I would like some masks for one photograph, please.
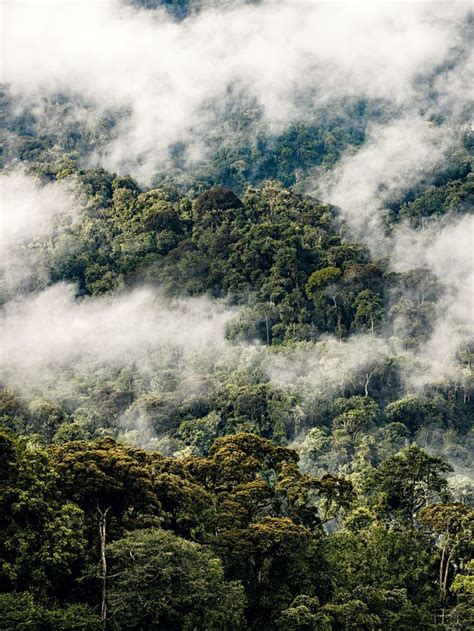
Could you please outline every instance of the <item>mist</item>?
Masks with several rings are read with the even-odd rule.
[[[213,122],[211,101],[223,99],[230,88],[237,86],[258,102],[269,128],[277,130],[302,116],[300,104],[321,103],[345,97],[381,99],[413,117],[438,109],[452,114],[466,99],[465,79],[469,68],[462,56],[445,78],[437,81],[435,102],[421,78],[429,79],[449,58],[454,47],[463,48],[462,26],[471,6],[467,3],[404,3],[402,12],[397,5],[385,2],[369,4],[271,1],[248,5],[240,3],[207,8],[178,23],[164,9],[140,10],[114,0],[95,2],[12,2],[4,5],[5,38],[3,79],[19,97],[30,101],[43,96],[53,99],[59,93],[79,96],[100,111],[117,108],[129,112],[120,122],[118,135],[95,159],[108,168],[131,172],[147,183],[158,166],[167,164],[170,150],[177,142],[186,144],[188,160],[202,159],[206,153],[206,139],[197,140]]]
[[[144,287],[122,294],[78,301],[74,297],[75,288],[64,284],[57,284],[41,292],[9,302],[4,309],[0,342],[4,363],[9,369],[31,377],[39,370],[50,370],[53,378],[68,365],[90,370],[100,365],[121,365],[137,362],[146,365],[148,356],[163,357],[164,362],[167,353],[179,352],[191,355],[204,354],[212,349],[215,353],[224,343],[225,325],[233,313],[224,304],[203,298],[168,301],[156,290]]]
[[[427,121],[419,116],[405,116],[385,125],[375,125],[369,131],[365,142],[361,149],[354,154],[344,155],[322,181],[316,182],[318,189],[316,193],[341,208],[341,215],[345,222],[350,235],[368,244],[374,253],[380,255],[387,249],[388,241],[385,237],[383,221],[387,203],[399,197],[420,181],[429,179],[430,174],[443,165],[448,149],[455,146],[455,135],[452,128],[429,125]]]
[[[72,183],[64,181],[45,184],[37,177],[27,174],[25,170],[17,169],[16,171],[0,173],[0,195],[2,207],[0,230],[0,261],[6,257],[9,249],[15,246],[23,245],[39,234],[50,229],[52,219],[59,215],[70,214],[79,201],[75,198]]]
[[[72,181],[46,185],[19,169],[2,176],[2,237],[0,257],[6,296],[1,321],[2,379],[30,397],[74,371],[84,373],[130,366],[142,376],[163,384],[162,368],[177,370],[175,399],[182,397],[181,387],[190,376],[220,369],[225,359],[230,371],[254,362],[272,384],[311,396],[335,397],[351,383],[370,391],[370,373],[388,360],[398,362],[405,392],[417,392],[444,379],[464,379],[457,353],[471,338],[473,296],[472,257],[473,220],[466,216],[429,222],[421,230],[402,223],[388,232],[385,221],[390,203],[418,185],[427,185],[458,145],[466,121],[472,60],[464,27],[472,7],[467,3],[402,3],[340,3],[269,1],[258,3],[200,3],[200,10],[177,22],[165,9],[145,10],[115,0],[8,3],[2,8],[5,27],[3,76],[20,108],[32,107],[42,125],[58,131],[64,121],[46,116],[47,108],[60,95],[72,99],[67,124],[92,124],[108,111],[120,112],[116,126],[105,144],[83,159],[83,166],[98,165],[135,176],[146,186],[161,168],[165,172],[175,145],[183,142],[188,163],[209,159],[207,138],[220,110],[235,91],[256,104],[266,128],[276,135],[296,121],[303,121],[312,107],[327,106],[351,97],[381,102],[386,116],[371,122],[359,147],[350,146],[332,167],[306,174],[303,191],[338,206],[343,238],[367,244],[374,256],[387,259],[392,273],[428,268],[444,288],[432,314],[432,335],[416,349],[405,349],[397,334],[405,324],[400,320],[375,335],[353,335],[343,342],[329,335],[300,348],[268,349],[255,342],[232,344],[226,339],[226,327],[237,311],[224,302],[206,297],[170,300],[156,287],[123,288],[108,296],[77,299],[77,288],[63,283],[52,285],[39,251],[27,246],[45,236],[64,238],[61,221],[74,222],[83,204]],[[126,425],[133,416],[124,415],[121,422]]]
[[[430,269],[441,282],[445,289],[444,294],[437,302],[432,335],[421,350],[430,368],[428,372],[421,375],[419,383],[425,383],[450,374],[459,373],[460,369],[455,358],[462,347],[468,347],[474,340],[473,314],[474,308],[474,217],[466,214],[455,220],[433,223],[417,231],[402,227],[397,232],[393,240],[392,263],[395,269],[405,271],[409,269],[423,268]]]
[[[25,169],[18,167],[13,170],[0,173],[0,292],[1,302],[5,302],[17,292],[25,291],[29,288],[45,286],[50,279],[43,263],[41,251],[30,246],[35,239],[51,237],[62,230],[57,223],[63,221],[70,224],[77,219],[82,202],[73,181],[69,180],[45,184],[37,177],[27,173]]]
[[[472,168],[474,153],[474,14],[472,2],[441,0],[7,0],[1,4],[0,121],[0,454],[0,507],[0,628],[203,628],[262,629],[345,626],[399,629],[469,627],[470,542],[474,513],[474,379],[474,229]]]

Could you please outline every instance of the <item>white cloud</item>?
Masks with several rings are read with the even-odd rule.
[[[422,385],[446,376],[459,377],[461,369],[455,358],[460,348],[474,341],[474,216],[465,215],[444,225],[432,224],[420,230],[415,231],[403,226],[395,234],[392,243],[392,264],[396,270],[405,271],[415,268],[429,268],[445,287],[445,292],[438,302],[431,337],[419,351],[420,356],[424,358],[428,370],[418,375],[413,375],[412,381]]]
[[[43,185],[38,178],[27,174],[21,170],[8,173],[0,173],[0,262],[10,247],[24,244],[49,227],[52,218],[58,215],[71,213],[77,202],[74,196],[70,183],[62,182]]]
[[[440,307],[434,335],[416,358],[421,368],[412,373],[419,384],[452,372],[455,351],[465,336],[457,331],[472,318],[472,223],[467,220],[419,233],[401,229],[391,240],[383,237],[380,220],[387,199],[413,185],[440,164],[454,137],[449,125],[438,127],[426,123],[425,107],[459,113],[469,99],[469,65],[467,60],[440,75],[434,83],[437,92],[435,103],[428,103],[418,78],[435,70],[459,42],[458,25],[471,9],[470,3],[389,3],[270,1],[257,5],[209,9],[176,24],[165,11],[136,11],[114,0],[41,0],[25,2],[15,0],[3,3],[3,81],[11,82],[15,91],[29,100],[60,91],[81,95],[101,111],[117,107],[130,109],[130,116],[123,121],[118,140],[111,140],[105,160],[106,166],[127,168],[142,154],[146,156],[140,174],[147,179],[158,161],[167,160],[169,146],[180,139],[192,144],[196,129],[210,124],[209,113],[201,111],[209,99],[222,96],[230,86],[239,85],[259,101],[269,124],[282,125],[298,114],[294,95],[310,91],[319,102],[343,96],[363,96],[387,100],[400,109],[400,116],[388,124],[372,127],[360,152],[344,156],[325,184],[325,197],[341,206],[352,235],[365,239],[376,253],[388,252],[397,269],[427,266],[450,287]],[[141,289],[126,295],[75,302],[71,288],[61,285],[5,305],[0,343],[7,368],[22,374],[70,365],[144,360],[149,348],[155,353],[174,345],[202,358],[209,350],[225,348],[224,330],[229,314],[220,304],[206,300],[168,303],[152,289]],[[394,342],[362,335],[342,344],[334,339],[323,340],[305,356],[271,360],[270,374],[275,381],[305,378],[311,387],[329,389],[375,361],[401,352]],[[12,259],[12,247],[33,238],[58,214],[71,211],[75,203],[66,189],[53,185],[42,187],[22,173],[2,177],[4,267]]]
[[[168,301],[152,288],[141,288],[125,294],[85,300],[78,302],[74,297],[74,288],[63,284],[57,284],[44,291],[9,302],[3,310],[0,332],[0,344],[4,364],[14,371],[24,371],[31,376],[38,370],[60,371],[66,366],[92,367],[102,364],[122,364],[139,360],[145,362],[149,353],[167,353],[177,349],[193,355],[206,353],[210,347],[224,343],[225,326],[232,313],[224,308],[223,304],[204,298]]]
[[[17,91],[30,95],[60,91],[77,93],[95,103],[98,108],[128,107],[131,115],[124,124],[119,140],[110,145],[106,163],[115,166],[132,161],[143,153],[146,157],[142,175],[148,175],[157,160],[166,160],[168,148],[176,141],[190,141],[199,125],[208,122],[202,109],[207,100],[224,94],[229,86],[239,84],[260,102],[268,121],[278,124],[295,114],[295,94],[310,90],[321,100],[339,96],[354,95],[387,99],[398,105],[416,102],[420,97],[414,79],[432,70],[445,59],[451,47],[458,42],[457,27],[470,8],[468,3],[333,3],[283,0],[209,9],[178,23],[174,22],[165,11],[138,11],[112,0],[90,2],[38,0],[34,2],[11,1],[4,4],[4,81],[11,82]],[[452,90],[457,80],[453,78],[445,90]]]
[[[41,276],[39,252],[27,246],[31,241],[40,236],[53,235],[55,230],[54,223],[55,218],[68,216],[73,221],[80,203],[72,181],[65,181],[43,184],[39,178],[28,174],[24,170],[18,169],[13,171],[0,173],[0,277],[2,291],[6,291],[7,295],[35,277]]]
[[[354,335],[345,341],[341,341],[331,336],[327,336],[314,344],[310,344],[290,353],[278,353],[269,358],[269,372],[271,379],[280,384],[300,387],[307,392],[309,397],[325,397],[342,392],[345,386],[351,382],[355,384],[362,384],[367,379],[374,368],[382,364],[391,357],[401,356],[401,349],[395,340],[388,340],[381,337],[370,335]]]
[[[358,152],[343,156],[332,171],[326,177],[326,181],[319,184],[319,192],[323,197],[341,208],[342,215],[348,226],[351,236],[368,243],[375,252],[380,254],[387,245],[387,241],[383,238],[382,217],[386,203],[407,191],[422,179],[429,179],[430,174],[444,162],[446,150],[454,143],[455,133],[447,126],[435,126],[428,123],[419,116],[412,115],[397,119],[389,124],[373,126],[369,131],[367,140]]]

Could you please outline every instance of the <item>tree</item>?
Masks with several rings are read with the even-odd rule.
[[[310,276],[306,284],[306,294],[313,301],[316,310],[323,316],[322,320],[323,328],[330,328],[332,324],[336,332],[341,340],[343,332],[343,327],[341,311],[341,306],[338,301],[338,288],[337,283],[342,276],[342,271],[337,267],[329,266],[315,271]]]
[[[369,429],[374,423],[377,417],[378,411],[378,406],[375,400],[368,397],[354,396],[347,398],[339,398],[334,401],[334,411],[338,413],[333,420],[333,427],[336,429],[343,429],[355,437],[361,429]]]
[[[337,281],[343,274],[339,268],[330,266],[325,268],[314,271],[310,276],[307,282],[306,289],[309,296],[313,296],[314,292],[319,290]]]
[[[425,396],[413,395],[407,395],[405,398],[389,403],[385,409],[385,414],[389,422],[405,424],[412,433],[416,432],[421,427],[425,427],[434,423],[439,423],[442,419],[442,411],[439,401],[431,399]]]
[[[247,617],[256,628],[272,628],[270,621],[289,605],[295,596],[301,593],[315,594],[319,595],[328,590],[322,579],[324,562],[318,549],[318,537],[303,526],[295,524],[290,518],[264,517],[245,528],[227,529],[218,537],[217,548],[224,559],[227,570],[233,576],[242,580],[249,602]]]
[[[449,583],[452,579],[453,570],[462,570],[464,564],[468,562],[474,550],[474,509],[459,503],[454,504],[436,504],[423,508],[420,513],[420,523],[430,530],[438,539],[441,550],[438,582],[441,608],[443,612],[443,619],[449,593]]]
[[[433,607],[436,603],[436,589],[432,581],[434,566],[432,550],[432,541],[420,532],[414,531],[389,529],[376,523],[371,515],[359,508],[346,522],[346,528],[333,533],[323,541],[325,556],[334,590],[330,603],[322,609],[329,614],[334,605],[338,605],[333,612],[340,624],[339,615],[345,612],[338,607],[355,599],[365,606],[355,606],[355,621],[361,614],[360,627],[365,629],[364,616],[368,615],[367,624],[386,629],[414,629],[419,624],[431,624]],[[335,628],[345,628],[341,625]]]
[[[354,324],[361,330],[369,330],[373,335],[382,322],[383,312],[383,308],[382,301],[379,295],[369,289],[363,289],[356,297],[354,303],[355,313]]]
[[[73,604],[58,608],[51,608],[35,602],[32,594],[28,592],[0,594],[0,628],[5,631],[99,631],[102,627],[101,621],[91,608],[84,604]]]
[[[368,607],[362,600],[350,599],[342,603],[331,603],[326,605],[322,608],[322,612],[331,619],[332,628],[339,629],[358,631],[361,629],[368,631],[375,631],[380,628],[380,619],[374,614],[370,612]]]
[[[0,425],[11,431],[24,431],[29,424],[30,414],[25,402],[19,397],[15,391],[10,388],[2,387],[0,390]]]
[[[219,187],[216,187],[205,192],[196,199],[193,206],[193,215],[196,221],[202,226],[215,228],[219,223],[228,218],[234,216],[236,210],[242,207],[242,203],[238,197],[230,190]]]
[[[372,501],[376,510],[386,518],[398,520],[407,525],[413,530],[417,522],[419,511],[447,493],[447,481],[442,474],[452,471],[452,467],[441,458],[430,455],[414,445],[402,450],[399,454],[385,460],[373,474],[372,479],[369,484],[373,493]]]
[[[54,434],[60,427],[64,423],[70,420],[65,412],[60,406],[42,401],[38,401],[30,404],[30,413],[31,417],[30,424],[30,431],[45,436],[49,443],[51,441]]]
[[[342,477],[335,476],[330,474],[326,474],[317,482],[318,492],[322,497],[322,501],[320,505],[322,509],[321,519],[323,524],[333,519],[338,518],[341,511],[349,509],[356,499],[352,484],[350,481]]]
[[[245,602],[242,586],[237,581],[226,581],[221,563],[209,549],[159,529],[147,529],[136,531],[109,545],[108,552],[111,567],[110,608],[113,622],[118,629],[134,630],[151,629],[183,630],[204,629],[211,631],[231,631],[243,628],[243,613]]]
[[[332,627],[330,617],[322,612],[320,608],[320,604],[317,598],[304,595],[298,595],[287,609],[283,610],[275,622],[276,628],[282,631],[331,631]]]
[[[236,486],[246,482],[251,482],[258,478],[268,479],[272,473],[277,473],[285,463],[296,465],[298,458],[296,452],[290,449],[273,445],[270,441],[249,433],[242,432],[217,439],[209,452],[208,459],[190,460],[189,465],[192,473],[204,482],[205,486],[211,485],[215,491],[224,490],[230,490]]]
[[[192,475],[216,494],[218,528],[224,530],[229,528],[244,527],[264,517],[288,517],[296,523],[301,524],[315,532],[320,532],[321,524],[317,506],[322,490],[318,480],[309,476],[302,475],[297,465],[298,457],[295,451],[274,445],[269,441],[248,433],[241,433],[217,439],[210,451],[207,459],[191,459],[186,463]]]
[[[77,441],[50,448],[51,459],[60,477],[60,483],[64,494],[83,508],[89,518],[97,522],[100,551],[100,578],[102,586],[101,616],[104,621],[107,617],[107,564],[106,549],[108,520],[115,519],[119,528],[124,517],[130,523],[137,514],[146,513],[156,514],[160,509],[160,503],[153,487],[152,473],[146,452],[136,449],[119,445],[108,437],[91,442]]]
[[[456,594],[458,602],[452,613],[455,622],[465,628],[469,628],[474,625],[474,559],[471,559],[466,565],[462,574],[458,573],[455,577],[451,587],[452,592]]]
[[[0,491],[0,529],[2,533],[0,540],[0,584],[4,590],[30,591],[36,594],[47,593],[60,599],[69,597],[74,588],[74,574],[87,558],[84,513],[75,503],[66,500],[60,493],[57,474],[50,465],[45,452],[23,440],[16,441],[7,435],[0,433],[0,460],[1,464]]]

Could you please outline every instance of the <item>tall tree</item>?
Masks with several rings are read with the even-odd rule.
[[[430,455],[414,445],[404,449],[398,454],[385,460],[373,474],[371,484],[373,494],[372,501],[376,510],[385,518],[397,520],[414,530],[417,523],[420,510],[439,499],[447,496],[448,490],[447,479],[442,475],[453,470],[451,466],[441,458]]]

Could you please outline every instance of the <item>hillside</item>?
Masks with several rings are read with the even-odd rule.
[[[101,3],[13,5],[6,9],[6,62],[1,94],[0,141],[2,232],[0,247],[0,630],[157,629],[167,631],[260,629],[294,631],[465,629],[474,623],[472,542],[474,523],[472,360],[473,248],[472,101],[467,88],[472,52],[472,12],[467,5],[449,9],[438,3],[373,6],[316,3],[107,0]]]

